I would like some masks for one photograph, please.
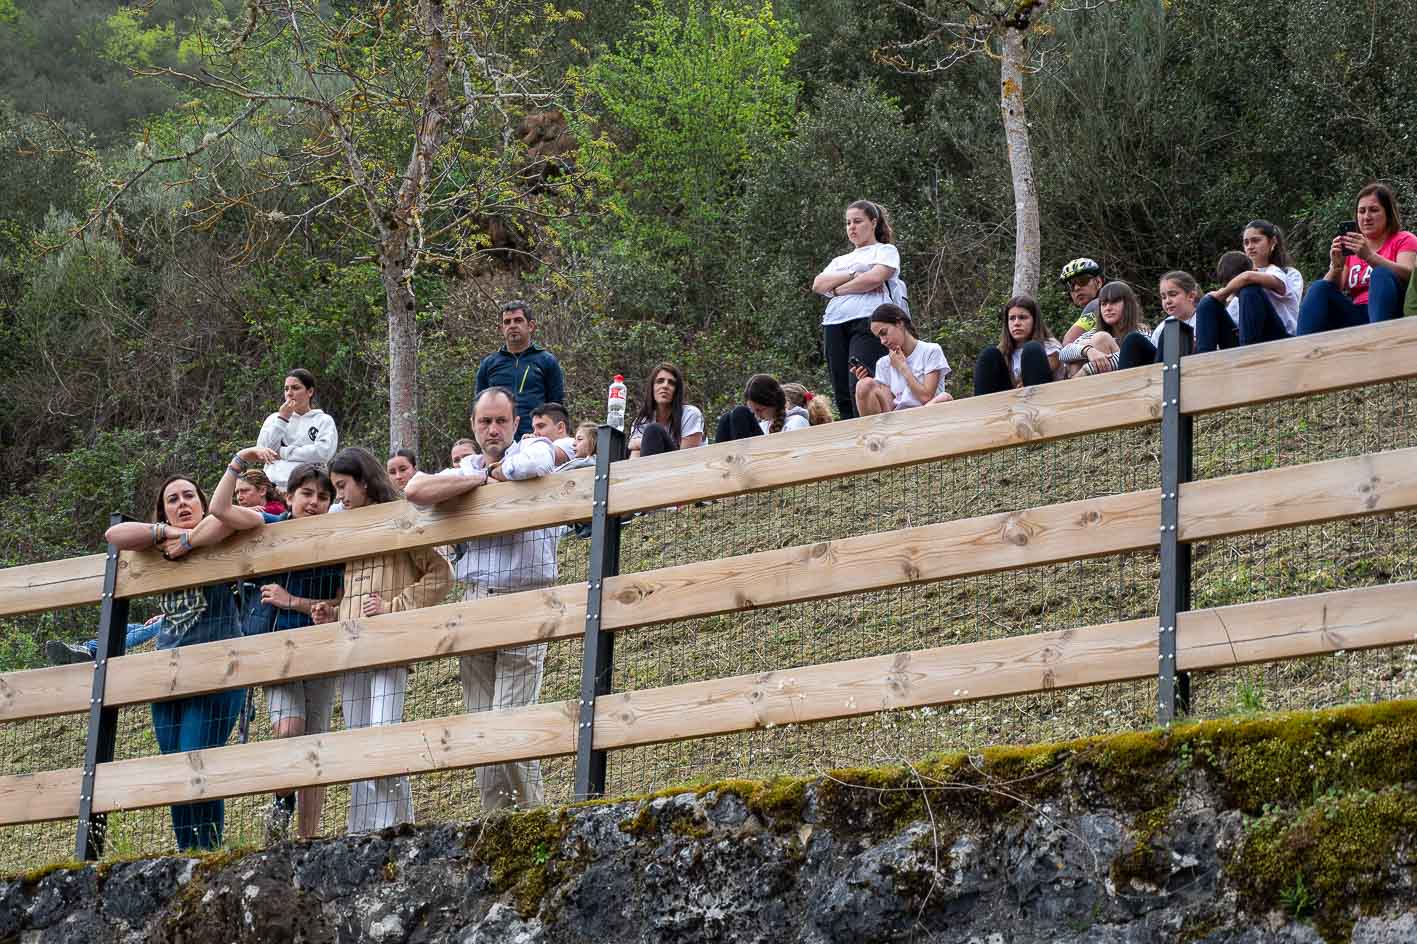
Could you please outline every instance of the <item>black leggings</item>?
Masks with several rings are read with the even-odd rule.
[[[996,345],[982,350],[976,362],[974,378],[974,392],[976,396],[1006,391],[1014,388],[1010,362]],[[1042,344],[1037,341],[1029,341],[1022,346],[1020,360],[1023,386],[1031,386],[1051,382],[1054,378],[1047,354]]]
[[[677,451],[680,447],[673,439],[669,430],[662,423],[649,423],[641,431],[640,455],[644,457],[671,451]]]
[[[756,417],[749,407],[741,404],[721,415],[717,424],[715,442],[724,442],[762,435],[762,430]]]
[[[847,365],[851,356],[858,358],[869,373],[873,373],[877,360],[888,353],[877,337],[870,332],[870,319],[864,317],[843,323],[823,326],[823,347],[832,383],[834,399],[840,419],[849,419],[858,416],[854,396],[857,379],[849,370]]]

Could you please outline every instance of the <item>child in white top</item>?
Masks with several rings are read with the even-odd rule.
[[[871,329],[889,352],[876,362],[874,376],[868,376],[864,365],[852,365],[858,379],[856,397],[858,415],[865,416],[920,406],[934,399],[951,371],[940,345],[919,341],[910,317],[898,306],[887,303],[877,307],[871,316]]]

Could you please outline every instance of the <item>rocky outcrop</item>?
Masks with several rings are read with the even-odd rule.
[[[1396,944],[1417,941],[1417,894],[1413,887],[1417,828],[1417,707],[1389,706],[1248,722],[1205,724],[1152,733],[940,759],[902,769],[843,771],[810,780],[731,782],[644,799],[496,817],[480,824],[425,827],[199,859],[171,858],[58,871],[0,882],[0,942],[432,942],[829,942],[930,941],[954,944],[1114,944],[1188,941],[1212,944],[1298,944],[1326,941]]]

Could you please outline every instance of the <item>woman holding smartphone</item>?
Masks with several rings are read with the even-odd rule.
[[[893,243],[893,232],[885,208],[868,200],[851,203],[845,210],[846,235],[853,248],[851,252],[834,258],[813,281],[811,290],[829,300],[822,320],[823,344],[839,418],[848,419],[857,416],[855,395],[856,379],[850,360],[868,368],[888,353],[870,329],[870,315],[881,304],[904,299],[904,285],[899,281],[900,255]]]
[[[1393,191],[1384,184],[1372,183],[1358,193],[1356,220],[1347,222],[1331,242],[1328,273],[1311,286],[1300,307],[1297,333],[1301,335],[1393,319],[1403,314],[1403,299],[1417,262],[1417,236],[1401,228],[1400,214]]]

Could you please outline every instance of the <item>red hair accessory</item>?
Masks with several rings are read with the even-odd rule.
[[[804,394],[804,402],[810,402],[815,398],[815,394],[810,391],[806,391]]]

